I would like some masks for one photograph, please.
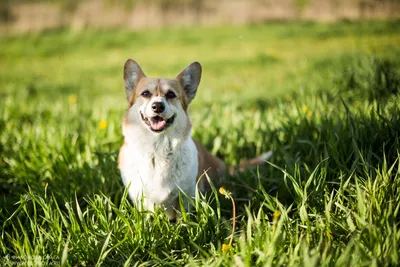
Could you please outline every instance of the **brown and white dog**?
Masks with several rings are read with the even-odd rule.
[[[188,113],[188,106],[194,98],[201,78],[202,68],[199,62],[193,62],[173,79],[161,78],[147,78],[138,64],[133,59],[128,59],[125,64],[124,69],[125,90],[128,103],[128,109],[123,120],[123,133],[125,141],[119,152],[119,167],[124,185],[129,187],[129,195],[132,201],[137,204],[143,198],[143,208],[153,211],[156,204],[166,207],[166,213],[171,220],[176,217],[175,209],[179,208],[178,199],[180,190],[184,191],[188,197],[194,197],[198,178],[207,170],[207,174],[215,184],[225,175],[226,167],[222,160],[212,155],[199,143],[191,138],[191,123]],[[270,152],[259,157],[249,161],[249,165],[258,165],[270,158]],[[206,179],[200,179],[199,188],[203,192],[210,188]]]

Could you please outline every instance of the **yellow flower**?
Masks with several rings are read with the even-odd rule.
[[[70,104],[75,104],[77,101],[77,95],[73,94],[71,95],[70,96],[69,94],[68,101]]]
[[[219,188],[219,193],[223,195],[226,195],[226,192],[224,188],[222,187]]]
[[[273,214],[274,219],[275,218],[279,218],[281,214],[279,211],[275,211]]]
[[[99,127],[101,130],[102,130],[106,128],[107,128],[107,122],[103,120],[101,122],[100,120]]]
[[[219,188],[219,193],[220,193],[225,196],[226,199],[231,199],[233,208],[233,218],[232,229],[232,233],[229,244],[223,244],[222,247],[222,251],[226,252],[227,251],[231,249],[231,243],[232,245],[235,230],[236,220],[236,208],[234,198],[233,199],[232,194],[230,191],[226,190],[222,187]]]
[[[222,187],[219,188],[219,193],[225,196],[226,199],[230,199],[231,197],[231,192],[227,190],[226,190]]]
[[[303,105],[302,108],[303,113],[307,115],[308,118],[311,118],[312,114],[312,111],[306,106],[308,105]]]
[[[222,251],[225,252],[229,251],[231,248],[232,247],[228,244],[222,244]]]

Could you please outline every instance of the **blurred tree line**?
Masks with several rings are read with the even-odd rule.
[[[110,6],[123,6],[125,10],[130,11],[134,9],[136,5],[141,4],[149,4],[153,6],[158,6],[162,10],[178,9],[184,7],[188,7],[195,11],[198,13],[202,12],[203,10],[205,0],[121,0],[123,1],[115,0],[105,0],[106,4]],[[75,11],[78,7],[82,0],[0,0],[0,21],[5,22],[11,22],[14,18],[12,11],[11,5],[15,4],[24,3],[53,3],[59,4],[62,10],[67,13],[71,13]]]
[[[149,5],[158,7],[160,10],[167,11],[169,10],[189,9],[197,15],[206,10],[206,2],[210,0],[105,0],[106,5],[123,7],[127,11],[133,11],[137,5]],[[48,3],[60,5],[62,11],[66,13],[73,13],[84,0],[0,0],[0,22],[12,22],[15,17],[12,11],[12,5],[23,3]],[[361,16],[366,11],[370,11],[376,4],[383,3],[400,3],[400,0],[348,0],[351,1],[357,2]],[[306,9],[313,0],[292,0],[292,5],[300,12]],[[258,2],[261,4],[266,4],[273,5],[274,0],[247,0]],[[334,2],[339,2],[336,0],[330,0]],[[275,2],[279,4],[279,1]]]
[[[75,11],[81,1],[79,0],[0,0],[0,21],[5,22],[10,22],[15,18],[13,14],[12,15],[12,10],[11,6],[16,4],[25,3],[54,3],[59,4],[63,11],[67,12],[71,12]]]

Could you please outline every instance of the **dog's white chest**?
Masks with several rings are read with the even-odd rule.
[[[129,187],[129,196],[135,202],[139,200],[143,197],[145,208],[153,210],[154,204],[163,204],[167,206],[171,205],[176,199],[181,188],[189,197],[194,196],[195,191],[198,163],[197,154],[197,150],[193,141],[190,137],[182,144],[178,146],[174,146],[174,141],[165,138],[156,143],[137,142],[125,144],[120,153],[123,162],[120,166],[123,181],[125,186]]]

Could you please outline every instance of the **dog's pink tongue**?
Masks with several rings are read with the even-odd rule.
[[[163,129],[164,125],[165,127],[166,121],[164,119],[158,116],[151,118],[150,122],[151,124],[152,129],[155,130],[159,130]]]

